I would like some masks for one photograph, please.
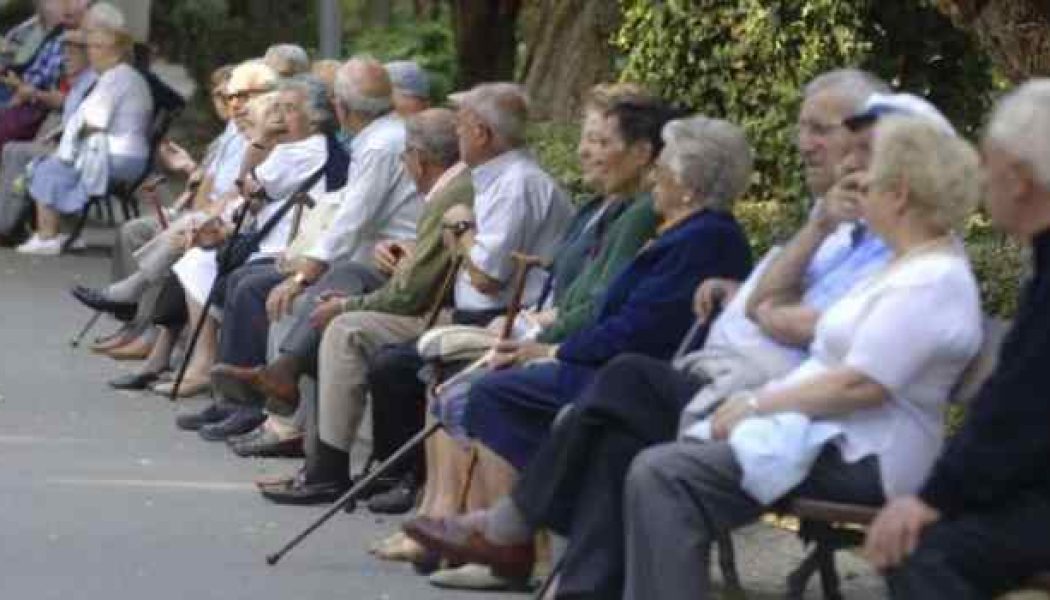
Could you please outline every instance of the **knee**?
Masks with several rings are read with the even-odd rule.
[[[671,479],[671,475],[668,465],[668,458],[669,448],[665,446],[656,446],[644,450],[636,456],[629,467],[625,484],[625,494],[631,498],[642,498],[660,488],[666,487]]]

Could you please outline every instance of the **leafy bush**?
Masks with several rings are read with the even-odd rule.
[[[579,127],[548,122],[541,122],[531,125],[527,131],[527,142],[540,164],[564,186],[565,190],[575,198],[579,198],[584,191],[576,151],[580,133]]]

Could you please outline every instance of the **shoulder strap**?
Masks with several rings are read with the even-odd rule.
[[[294,205],[298,205],[297,197],[303,194],[307,194],[310,189],[318,182],[324,173],[324,167],[322,166],[303,182],[278,211],[271,216],[255,234],[256,241],[262,241],[272,231]]]

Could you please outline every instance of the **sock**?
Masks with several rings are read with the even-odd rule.
[[[112,301],[117,302],[136,303],[149,284],[149,280],[139,271],[120,281],[113,283],[104,290],[104,295]]]
[[[316,446],[317,450],[312,455],[307,457],[306,464],[306,482],[311,483],[317,483],[349,480],[349,453],[334,447],[319,439]]]
[[[526,543],[533,537],[534,531],[525,520],[522,513],[509,497],[503,497],[493,507],[485,511],[486,516],[484,531],[484,535],[490,542],[501,545],[514,545]]]

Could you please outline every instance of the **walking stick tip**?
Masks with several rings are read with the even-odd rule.
[[[272,566],[276,564],[280,560],[280,556],[277,554],[271,554],[266,557],[266,561],[267,565]]]

